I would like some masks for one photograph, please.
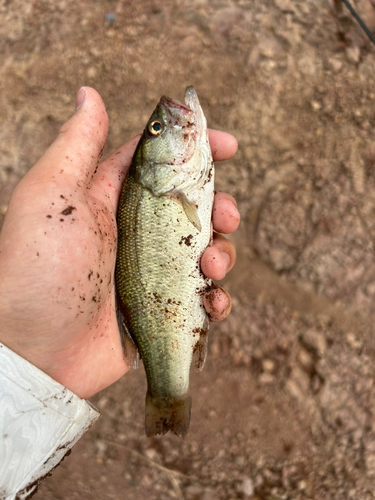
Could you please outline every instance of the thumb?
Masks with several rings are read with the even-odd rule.
[[[104,147],[108,132],[108,116],[103,101],[97,91],[89,87],[82,87],[77,93],[77,108],[75,113],[61,128],[56,139],[30,172],[29,174],[37,176],[51,177],[57,174],[62,174],[72,176],[84,182],[89,179],[98,164]]]

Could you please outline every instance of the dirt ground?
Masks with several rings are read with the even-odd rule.
[[[186,85],[195,85],[210,126],[232,132],[240,142],[236,158],[217,166],[216,187],[236,196],[243,221],[233,239],[238,249],[238,264],[224,283],[233,296],[233,312],[226,321],[212,326],[208,359],[203,373],[191,375],[192,413],[190,432],[184,441],[172,435],[150,439],[144,436],[145,375],[142,366],[91,400],[104,415],[39,489],[35,500],[92,499],[203,500],[350,499],[367,500],[375,498],[375,400],[373,383],[375,351],[375,50],[346,9],[339,11],[327,0],[106,0],[0,0],[0,218],[4,216],[12,189],[52,141],[60,127],[74,111],[75,93],[82,84],[96,87],[105,101],[111,122],[106,154],[143,129],[161,94],[181,99]],[[373,32],[375,28],[375,2],[358,0],[354,3]]]

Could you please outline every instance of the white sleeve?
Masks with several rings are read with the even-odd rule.
[[[0,343],[0,500],[24,500],[34,493],[43,479],[57,466],[78,440],[100,416],[99,411],[87,401],[81,399],[33,365]]]

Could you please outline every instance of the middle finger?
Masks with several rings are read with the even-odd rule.
[[[234,245],[221,234],[214,233],[212,246],[207,248],[203,254],[201,260],[201,268],[203,273],[210,278],[214,280],[220,280],[224,278],[227,273],[231,270],[235,263],[236,259],[236,251]]]

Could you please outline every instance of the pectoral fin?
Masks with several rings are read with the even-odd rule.
[[[184,211],[189,220],[198,230],[200,232],[202,228],[200,220],[198,215],[196,203],[190,202],[184,194],[180,194],[177,198],[181,201],[182,205]]]
[[[117,306],[116,311],[117,321],[120,332],[121,342],[123,349],[124,357],[126,362],[133,370],[138,368],[139,364],[140,357],[139,352],[135,344],[127,327],[121,310]]]

